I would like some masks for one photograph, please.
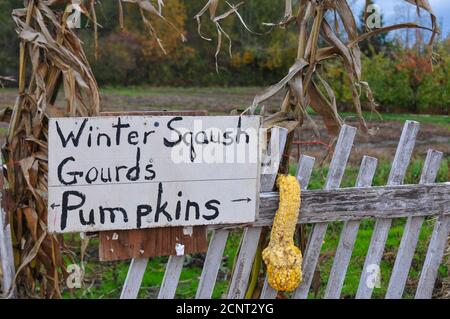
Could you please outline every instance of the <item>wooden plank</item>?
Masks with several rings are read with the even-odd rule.
[[[120,297],[122,299],[133,299],[137,298],[140,287],[145,271],[148,262],[148,258],[141,258],[137,259],[132,259]],[[161,111],[121,112],[104,112],[100,115],[108,116],[127,115],[158,116],[164,115],[181,116],[204,116],[208,115],[208,112],[204,110],[196,110],[192,111]],[[175,227],[173,228],[163,228],[138,230],[137,232],[142,233],[138,236],[143,240],[139,242],[133,242],[137,246],[141,246],[146,245],[145,239],[149,237],[160,238],[170,238],[176,241],[177,239],[177,232],[183,229],[182,227]],[[206,230],[202,235],[197,231],[197,227],[204,229],[203,226],[193,227],[193,247],[197,241],[203,241],[206,236]],[[123,248],[129,251],[126,247],[120,246],[114,249],[115,253],[118,255],[124,256],[124,252],[119,251]],[[120,239],[120,237],[128,232],[118,230],[116,232]],[[102,239],[107,239],[103,236],[100,236],[100,247],[101,245]],[[146,253],[150,253],[148,249]]]
[[[228,299],[243,299],[245,295],[254,258],[256,253],[256,249],[261,235],[262,229],[261,227],[247,227],[244,231],[240,246],[238,258],[233,273],[228,293]],[[271,191],[273,189],[287,138],[287,129],[275,126],[272,129],[269,149],[271,150],[270,158],[271,166],[269,169],[263,167],[261,178],[261,192]],[[278,145],[278,152],[272,153],[272,145]]]
[[[425,217],[408,217],[404,230],[402,238],[394,265],[390,279],[385,299],[398,299],[402,298],[403,293],[412,261],[416,248],[424,218]],[[422,171],[420,182],[420,184],[431,183],[435,182],[443,155],[443,153],[429,149]]]
[[[173,299],[175,295],[176,289],[177,288],[183,265],[185,258],[184,254],[181,256],[170,256],[167,264],[166,269],[160,289],[158,295],[158,299]]]
[[[357,299],[370,299],[373,291],[373,285],[368,284],[369,277],[371,274],[370,268],[374,266],[379,267],[384,250],[385,245],[391,225],[393,219],[383,218],[378,218],[376,222],[369,247],[359,284],[356,296]],[[387,185],[397,185],[402,184],[407,170],[414,147],[417,134],[419,130],[420,124],[414,121],[406,121],[400,139],[396,152],[388,180]]]
[[[450,216],[440,216],[436,222],[428,248],[427,254],[424,263],[415,296],[416,299],[430,299],[432,296],[435,283],[439,267],[443,257],[450,229]]]
[[[213,232],[212,236],[204,263],[200,279],[198,288],[196,294],[196,299],[210,299],[212,295],[215,285],[218,273],[222,260],[224,250],[228,239],[229,231],[225,229],[220,229]]]
[[[305,155],[301,155],[298,166],[296,175],[302,190],[306,190],[308,187],[309,183],[312,173],[315,161],[315,159],[316,158]]]
[[[148,262],[148,258],[143,258],[141,259],[132,259],[131,263],[129,267],[126,279],[123,287],[121,292],[120,299],[137,299],[138,295],[141,284]]]
[[[297,170],[297,180],[299,181],[302,191],[307,189],[312,172],[314,166],[315,158],[305,155],[301,155],[298,165]],[[277,296],[277,291],[272,288],[268,283],[267,273],[266,275],[263,287],[261,294],[261,299],[273,299]]]
[[[139,111],[117,112],[110,112],[106,111],[100,113],[100,116],[121,116],[125,115],[134,116],[208,116],[208,110],[176,110],[172,111],[168,110],[161,110],[163,111],[157,110],[159,111]]]
[[[445,215],[449,213],[450,208],[444,205],[450,205],[450,183],[436,183],[438,184],[407,185],[361,188],[346,188],[327,191],[319,190],[307,190],[302,192],[301,197],[302,203],[298,223],[302,224],[311,223],[321,223],[339,221],[360,220],[364,218],[396,218],[412,216],[430,216]],[[260,203],[260,215],[256,222],[250,225],[257,226],[268,226],[272,224],[279,200],[278,192],[261,194]]]
[[[213,116],[205,117],[157,116],[120,116],[116,117],[49,118],[48,231],[59,233],[104,231],[122,229],[133,229],[251,222],[255,219],[259,181],[259,154],[258,149],[260,116]]]
[[[306,299],[309,291],[320,253],[327,228],[327,223],[319,223],[314,225],[307,246],[303,261],[302,267],[303,277],[301,285],[297,288],[294,294],[294,298],[302,299]],[[356,132],[356,128],[344,124],[341,129],[330,166],[324,190],[339,188],[351,150]]]
[[[207,239],[205,226],[196,226],[194,227],[182,227],[158,228],[153,231],[132,230],[119,232],[113,231],[105,231],[99,233],[99,251],[100,261],[107,261],[124,260],[132,258],[147,258],[161,256],[177,255],[176,247],[183,247],[185,255],[193,253],[201,253],[207,251]]]
[[[5,296],[14,297],[14,292],[10,291],[13,287],[13,283],[15,275],[15,271],[14,262],[12,242],[11,231],[5,207],[9,207],[8,203],[4,203],[5,200],[4,195],[6,195],[6,191],[3,172],[3,163],[0,155],[0,261],[2,268],[2,287],[3,289],[2,294]]]
[[[261,227],[247,227],[244,231],[238,256],[233,273],[227,297],[229,299],[243,299],[245,295],[248,285],[249,278],[253,262],[255,256],[261,233],[262,229]]]
[[[332,267],[327,284],[326,290],[324,295],[324,299],[338,299],[340,296],[345,277],[352,253],[360,225],[359,219],[354,221],[349,221],[344,223],[339,242],[335,255]],[[360,168],[356,183],[356,187],[370,187],[374,176],[377,165],[377,159],[372,157],[364,156]]]

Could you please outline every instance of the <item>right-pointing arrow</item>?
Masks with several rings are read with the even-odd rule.
[[[247,203],[251,201],[251,199],[247,197],[248,198],[241,199],[237,199],[231,201],[233,202],[242,202],[246,201]]]

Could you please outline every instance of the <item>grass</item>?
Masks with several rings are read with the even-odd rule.
[[[101,93],[120,95],[130,97],[153,95],[159,95],[164,96],[172,94],[185,95],[205,95],[217,93],[226,94],[247,94],[250,92],[260,92],[262,88],[254,87],[191,87],[187,88],[167,87],[156,87],[132,86],[130,87],[106,87],[101,89]],[[446,126],[450,128],[450,116],[446,115],[429,115],[394,113],[382,113],[382,120],[387,121],[398,121],[403,122],[407,120],[413,120],[422,123],[436,124]],[[369,121],[375,121],[380,120],[378,116],[369,112],[363,112],[364,118]],[[357,117],[356,113],[350,112],[340,112],[341,117],[344,119]],[[312,116],[316,114],[310,107],[308,111]]]
[[[75,289],[72,296],[68,290],[64,290],[64,297],[87,298],[118,298],[128,270],[129,262],[112,262],[102,263],[98,262],[97,240],[93,240],[88,250],[88,256],[86,264],[86,274],[83,289]],[[374,224],[374,220],[364,220],[361,224],[345,280],[341,297],[350,298],[355,296],[365,258],[372,234]],[[391,271],[404,229],[405,219],[398,219],[393,221],[389,234],[384,255],[380,266],[381,274],[381,286],[374,289],[373,298],[381,298],[385,295]],[[322,247],[319,265],[321,285],[316,294],[312,291],[309,297],[314,298],[323,296],[342,227],[342,223],[336,222],[330,224]],[[418,245],[413,261],[405,291],[404,298],[412,298],[417,284],[434,224],[434,219],[430,218],[426,220],[422,228]],[[226,293],[242,232],[237,230],[231,232],[224,253],[223,260],[213,294],[213,298],[219,298]],[[201,272],[204,255],[196,254],[191,256],[187,256],[176,294],[176,298],[194,298]],[[147,267],[139,294],[139,298],[156,298],[164,274],[167,257],[159,257],[150,260]],[[405,180],[406,184],[418,184],[423,161],[415,159],[409,167]],[[314,170],[309,189],[319,189],[323,187],[328,170],[328,166]],[[388,177],[390,166],[390,162],[381,162],[377,170],[373,185],[385,185]],[[345,172],[341,187],[350,187],[354,185],[358,171],[358,167],[349,167]],[[447,157],[442,163],[439,171],[437,181],[442,182],[448,181],[450,161]],[[449,275],[449,262],[442,264],[439,270],[439,276],[443,278]],[[77,241],[73,235],[67,241],[75,247]],[[295,173],[296,168],[292,166],[290,172]]]
[[[101,93],[110,94],[121,95],[130,97],[150,95],[160,95],[175,94],[186,95],[205,94],[214,93],[237,94],[248,94],[248,92],[258,92],[262,88],[252,87],[188,87],[184,88],[180,87],[157,87],[135,86],[128,87],[105,87],[101,88]]]
[[[415,114],[397,113],[382,113],[382,120],[387,121],[395,121],[404,122],[407,120],[411,120],[423,123],[442,125],[446,126],[450,128],[450,116],[442,115]],[[369,112],[363,112],[364,118],[369,121],[376,121],[379,119],[378,116]],[[356,113],[344,112],[340,112],[341,118],[356,117]]]
[[[101,93],[132,97],[152,95],[158,96],[177,95],[205,95],[217,93],[226,94],[246,95],[250,92],[256,93],[261,91],[263,88],[255,87],[189,87],[185,88],[179,87],[158,87],[136,86],[122,87],[107,86],[100,89]],[[446,115],[422,115],[412,114],[390,113],[382,113],[382,119],[386,121],[398,121],[403,122],[407,120],[413,120],[422,123],[426,123],[442,125],[446,126],[450,128],[450,116]],[[365,119],[372,121],[378,121],[378,116],[369,112],[363,112]],[[340,112],[341,118],[355,118],[357,113],[349,112]],[[16,88],[0,88],[0,94],[5,93],[17,92]],[[307,112],[313,115],[316,114],[310,107]],[[0,105],[0,109],[7,106],[5,105]]]

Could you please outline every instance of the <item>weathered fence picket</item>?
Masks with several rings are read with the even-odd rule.
[[[336,221],[344,222],[342,231],[325,291],[324,298],[339,298],[341,293],[362,218],[371,218],[376,220],[375,226],[361,276],[356,298],[371,298],[374,285],[368,285],[369,269],[380,264],[391,223],[393,218],[408,218],[389,283],[386,298],[398,298],[402,297],[421,227],[425,218],[435,216],[436,220],[415,297],[420,298],[431,298],[439,266],[442,260],[448,235],[450,230],[450,183],[434,184],[442,157],[442,152],[428,150],[419,185],[402,185],[411,157],[419,127],[419,122],[407,121],[404,126],[386,187],[370,187],[378,163],[375,158],[363,156],[355,188],[339,188],[352,147],[356,129],[346,125],[342,127],[331,162],[324,190],[307,190],[315,158],[300,156],[297,175],[302,187],[302,203],[298,223],[309,223],[313,225],[304,255],[303,266],[303,282],[293,294],[294,298],[307,298],[315,270],[317,266],[328,223]],[[254,223],[247,225],[218,225],[210,227],[212,234],[195,298],[211,298],[222,261],[230,229],[245,226],[237,259],[227,295],[228,298],[244,298],[248,285],[252,266],[263,227],[271,227],[279,198],[278,193],[272,192],[278,167],[279,159],[272,156],[270,160],[276,164],[275,170],[263,165],[261,179],[261,189],[258,218]],[[168,262],[158,298],[174,298],[184,262],[184,256],[171,256]],[[138,293],[147,263],[147,259],[135,260],[131,264],[121,298],[136,298]],[[280,151],[276,156],[281,156],[286,140],[286,129],[273,128],[270,144],[277,143]],[[277,292],[269,286],[266,276],[260,298],[276,298]]]
[[[432,235],[428,248],[427,254],[424,263],[415,296],[416,299],[431,299],[438,271],[438,269],[443,257],[450,229],[450,215],[443,215],[438,217]]]
[[[158,299],[173,299],[176,291],[183,266],[184,261],[186,256],[182,256],[170,256],[166,265],[166,269],[160,289],[158,296]]]
[[[225,229],[218,229],[213,232],[208,249],[198,287],[196,295],[196,299],[207,299],[211,298],[214,288],[222,260],[222,258],[229,234],[229,230]]]
[[[398,299],[402,297],[405,285],[408,277],[409,271],[419,237],[420,231],[425,217],[418,216],[420,217],[408,217],[404,230],[400,245],[392,272],[386,296],[387,299]],[[420,182],[420,184],[434,183],[436,179],[443,153],[437,151],[429,150],[422,171]]]
[[[237,259],[229,288],[228,295],[228,299],[241,299],[245,296],[252,265],[255,256],[256,250],[262,231],[262,227],[246,227],[244,231]],[[261,180],[261,192],[271,192],[275,184],[277,174],[280,162],[281,161],[287,138],[287,129],[278,127],[274,127],[272,130],[271,140],[270,140],[268,149],[271,150],[270,159],[271,163],[267,175],[263,166]],[[273,154],[272,149],[275,142],[278,146],[278,154]]]
[[[319,257],[321,249],[327,228],[327,223],[316,223],[313,227],[310,237],[307,244],[302,266],[303,279],[300,285],[294,293],[294,298],[305,299],[307,298]],[[339,188],[351,150],[356,132],[356,128],[346,125],[344,125],[341,130],[331,162],[324,190]]]
[[[337,249],[324,296],[325,299],[335,299],[340,297],[341,290],[344,282],[346,273],[358,232],[360,224],[360,220],[355,220],[353,221],[349,221],[344,223],[339,243]],[[370,187],[374,176],[378,160],[372,157],[364,156],[360,168],[356,183],[356,188]]]
[[[390,227],[391,227],[392,219],[384,218],[378,218],[376,222],[361,276],[356,297],[359,299],[367,299],[371,297],[373,291],[374,285],[368,284],[372,271],[371,272],[372,267],[379,267]],[[388,180],[387,185],[397,185],[402,184],[407,170],[414,147],[417,134],[420,126],[418,122],[412,121],[407,121],[404,126],[396,152]]]
[[[128,271],[123,288],[122,289],[120,299],[135,299],[137,298],[142,281],[148,262],[148,258],[144,258],[140,259],[132,259]]]

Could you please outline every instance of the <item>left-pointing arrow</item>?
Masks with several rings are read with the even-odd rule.
[[[54,203],[49,206],[53,209],[56,209],[54,208],[58,207],[62,205],[58,205]]]

